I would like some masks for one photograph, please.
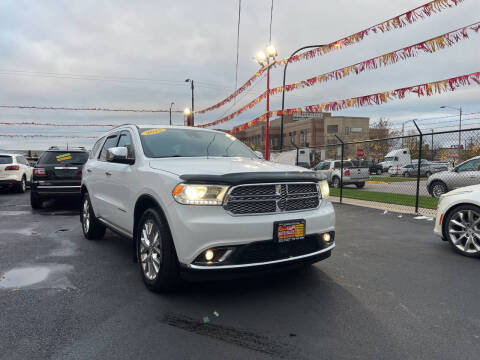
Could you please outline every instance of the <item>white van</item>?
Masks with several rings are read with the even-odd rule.
[[[383,161],[378,164],[382,166],[384,172],[388,171],[389,167],[401,167],[405,165],[411,164],[411,157],[410,152],[408,148],[393,150],[386,155]]]

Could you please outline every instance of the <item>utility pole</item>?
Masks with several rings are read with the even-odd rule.
[[[431,157],[431,161],[434,161],[434,129],[431,129]]]
[[[174,102],[171,102],[169,112],[169,125],[172,125],[172,107],[174,104]]]

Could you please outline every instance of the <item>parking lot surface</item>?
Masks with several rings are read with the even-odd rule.
[[[132,260],[130,242],[110,232],[100,241],[84,240],[74,202],[63,202],[39,211],[31,211],[27,194],[0,194],[0,359],[128,359],[132,358],[185,359],[219,358],[224,359],[349,359],[353,358],[418,359],[477,359],[480,347],[480,288],[478,280],[480,260],[461,257],[432,233],[433,221],[348,205],[335,205],[337,220],[337,247],[330,258],[307,269],[265,277],[223,282],[185,284],[178,292],[166,295],[153,294],[146,289]]]

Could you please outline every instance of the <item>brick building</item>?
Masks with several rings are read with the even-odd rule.
[[[292,142],[298,146],[305,146],[314,147],[336,143],[335,135],[339,136],[345,141],[351,141],[364,139],[368,139],[369,135],[369,118],[365,117],[333,116],[329,113],[324,112],[320,113],[308,113],[304,112],[300,114],[294,114],[284,115],[284,149],[293,148]],[[259,150],[263,150],[265,143],[265,136],[266,124],[263,122],[258,125],[235,134],[237,138],[252,147]],[[272,149],[278,149],[280,142],[280,117],[270,121],[270,145]]]

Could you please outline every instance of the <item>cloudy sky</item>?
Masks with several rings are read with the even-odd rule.
[[[18,105],[166,109],[175,101],[174,110],[190,106],[190,90],[185,78],[195,79],[195,108],[203,108],[219,101],[234,91],[238,9],[238,0],[130,1],[125,0],[39,1],[2,0],[0,6],[0,105]],[[421,5],[428,0],[377,1],[369,0],[274,0],[272,37],[281,57],[287,57],[293,50],[304,45],[331,42]],[[301,106],[374,93],[480,71],[480,33],[450,48],[427,54],[374,71],[287,94],[286,107]],[[480,0],[464,0],[463,4],[401,29],[368,37],[360,43],[330,54],[289,66],[287,82],[296,81],[332,70],[418,42],[479,21],[478,14]],[[419,99],[412,96],[403,101],[394,101],[388,104],[336,112],[335,115],[369,116],[373,121],[383,116],[398,126],[407,119],[421,118],[424,129],[453,127],[457,125],[454,111],[438,109],[442,105],[463,106],[466,125],[480,124],[480,87],[472,86],[455,92]],[[258,68],[252,56],[269,42],[270,0],[243,0],[241,14],[238,83],[243,84]],[[0,122],[46,122],[75,124],[168,123],[168,114],[144,114],[0,109]],[[0,134],[50,134],[88,136],[98,136],[109,127],[49,127],[0,125]],[[196,117],[196,123],[209,122],[233,111],[265,90],[267,81],[263,78],[235,101],[217,110]],[[0,137],[0,149],[43,148],[52,144],[63,144],[68,140],[60,138],[44,140]],[[265,102],[220,127],[229,128],[259,116],[265,111]],[[271,86],[281,86],[281,69],[272,70]],[[94,139],[69,139],[69,143],[90,145]],[[280,95],[272,98],[272,109],[280,108]],[[173,114],[174,123],[183,123],[183,114]]]

